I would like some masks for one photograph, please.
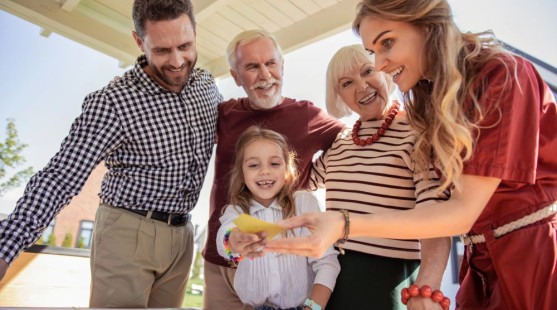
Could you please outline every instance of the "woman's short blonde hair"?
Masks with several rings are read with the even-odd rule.
[[[343,102],[338,93],[338,83],[339,79],[347,74],[355,68],[367,63],[371,63],[375,66],[375,58],[359,44],[352,45],[343,47],[336,52],[329,63],[326,75],[326,104],[327,112],[334,117],[341,118],[350,115],[351,111],[345,103]],[[395,85],[390,78],[385,75],[389,89],[389,96],[395,91]]]

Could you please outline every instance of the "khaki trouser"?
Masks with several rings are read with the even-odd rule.
[[[237,295],[233,287],[236,269],[221,266],[204,261],[204,279],[205,283],[204,287],[203,302],[204,304],[203,309],[210,310],[252,310],[253,307],[243,304]]]
[[[193,249],[193,227],[191,222],[183,226],[170,226],[160,221],[153,220],[120,208],[111,207],[102,203],[97,211],[91,253],[91,285],[90,308],[97,308],[176,308],[181,307],[184,298],[186,286],[192,261]]]

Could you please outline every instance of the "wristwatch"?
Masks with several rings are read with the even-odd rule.
[[[312,310],[322,310],[322,309],[321,305],[320,305],[314,301],[308,298],[307,298],[304,303],[303,305],[310,308]]]

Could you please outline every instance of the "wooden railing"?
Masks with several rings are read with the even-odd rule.
[[[23,253],[12,263],[5,276],[0,283],[0,306],[35,307],[88,307],[90,288],[90,269],[89,262],[90,250],[39,245],[34,245]]]

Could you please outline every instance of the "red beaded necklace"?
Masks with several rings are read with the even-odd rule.
[[[392,122],[398,112],[398,107],[396,103],[391,110],[381,126],[373,136],[366,139],[361,139],[358,137],[358,133],[361,126],[362,122],[361,120],[357,120],[353,126],[352,135],[352,139],[355,144],[361,146],[370,145],[378,140],[384,134],[386,130]]]

